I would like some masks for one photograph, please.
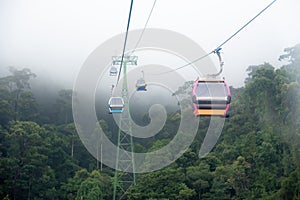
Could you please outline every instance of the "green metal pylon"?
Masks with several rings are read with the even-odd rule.
[[[126,169],[129,171],[134,171],[133,143],[132,136],[131,131],[132,133],[131,127],[129,105],[128,91],[127,80],[127,64],[133,65],[137,65],[137,56],[123,56],[123,78],[122,93],[122,97],[124,101],[124,108],[122,113],[121,113],[118,132],[118,139],[117,143],[118,147],[116,159],[116,169]],[[128,189],[130,185],[135,184],[135,174],[121,171],[115,170],[114,183],[114,189],[113,200],[122,199],[125,197],[125,193],[127,189]],[[113,56],[113,64],[121,64],[121,56]],[[120,151],[125,149],[126,153],[122,152]]]

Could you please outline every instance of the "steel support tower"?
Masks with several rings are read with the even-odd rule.
[[[127,65],[137,65],[137,56],[124,56],[122,61],[122,56],[113,56],[113,65],[123,64],[122,68],[123,72],[122,95],[124,102],[124,107],[123,111],[120,115],[117,144],[118,146],[117,150],[116,163],[116,168],[114,178],[114,187],[113,200],[124,199],[126,190],[128,189],[130,185],[135,184],[135,174],[122,171],[118,171],[117,169],[121,169],[130,171],[134,171],[133,143],[130,116],[128,91],[127,80]],[[121,150],[125,150],[127,153],[122,152]]]

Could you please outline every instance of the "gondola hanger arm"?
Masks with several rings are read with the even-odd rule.
[[[221,52],[219,52],[223,49],[220,47],[217,48],[213,51],[212,52],[216,54],[218,56],[220,69],[219,72],[218,72],[214,74],[209,74],[206,76],[211,77],[215,77],[219,76],[222,72],[223,71],[223,67],[224,63],[221,56]]]

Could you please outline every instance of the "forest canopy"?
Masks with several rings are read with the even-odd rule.
[[[230,111],[230,119],[226,120],[222,134],[212,152],[202,159],[198,158],[198,151],[209,122],[207,118],[201,119],[199,128],[196,138],[191,146],[176,162],[165,168],[151,173],[137,175],[135,185],[131,185],[126,192],[126,199],[138,200],[143,199],[147,200],[161,199],[177,200],[217,199],[300,199],[300,85],[300,44],[287,48],[278,59],[286,63],[281,66],[273,66],[267,62],[257,65],[252,65],[247,68],[248,76],[245,80],[245,86],[238,88],[231,87],[232,95],[232,103]],[[85,199],[90,200],[99,199],[112,200],[114,171],[104,166],[88,153],[78,137],[72,117],[72,90],[62,89],[48,99],[56,99],[51,104],[38,101],[30,86],[31,80],[37,76],[28,68],[20,69],[9,67],[10,76],[0,77],[0,199]],[[147,142],[135,141],[134,151],[144,152],[159,148],[168,142],[176,130],[180,116],[178,112],[169,114],[166,127],[160,136]],[[113,141],[115,137],[111,123],[105,119],[99,119],[101,126]],[[182,89],[190,86],[189,82]],[[179,87],[178,94],[182,92]]]

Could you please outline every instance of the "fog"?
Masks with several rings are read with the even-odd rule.
[[[92,51],[104,42],[112,37],[125,31],[129,9],[130,1],[113,0],[109,1],[97,0],[78,0],[74,1],[68,0],[61,1],[55,0],[46,0],[42,1],[32,0],[20,1],[0,0],[0,76],[6,75],[8,66],[13,66],[19,68],[28,67],[42,80],[48,80],[50,84],[55,84],[63,88],[71,88],[81,67]],[[283,63],[278,61],[278,57],[283,53],[284,48],[293,46],[300,42],[300,27],[297,21],[300,17],[300,0],[279,0],[235,37],[223,46],[223,56],[225,63],[223,74],[231,85],[237,87],[242,86],[246,75],[246,68],[250,65],[255,65],[267,62],[279,68]],[[222,1],[218,0],[204,1],[189,0],[185,1],[164,0],[157,2],[148,25],[149,28],[159,28],[172,30],[187,36],[200,45],[206,52],[210,52],[223,42],[272,1],[266,0],[251,0],[246,1],[232,0]],[[153,1],[134,1],[130,30],[143,28],[151,8]],[[212,55],[211,59],[217,64],[217,58]]]

